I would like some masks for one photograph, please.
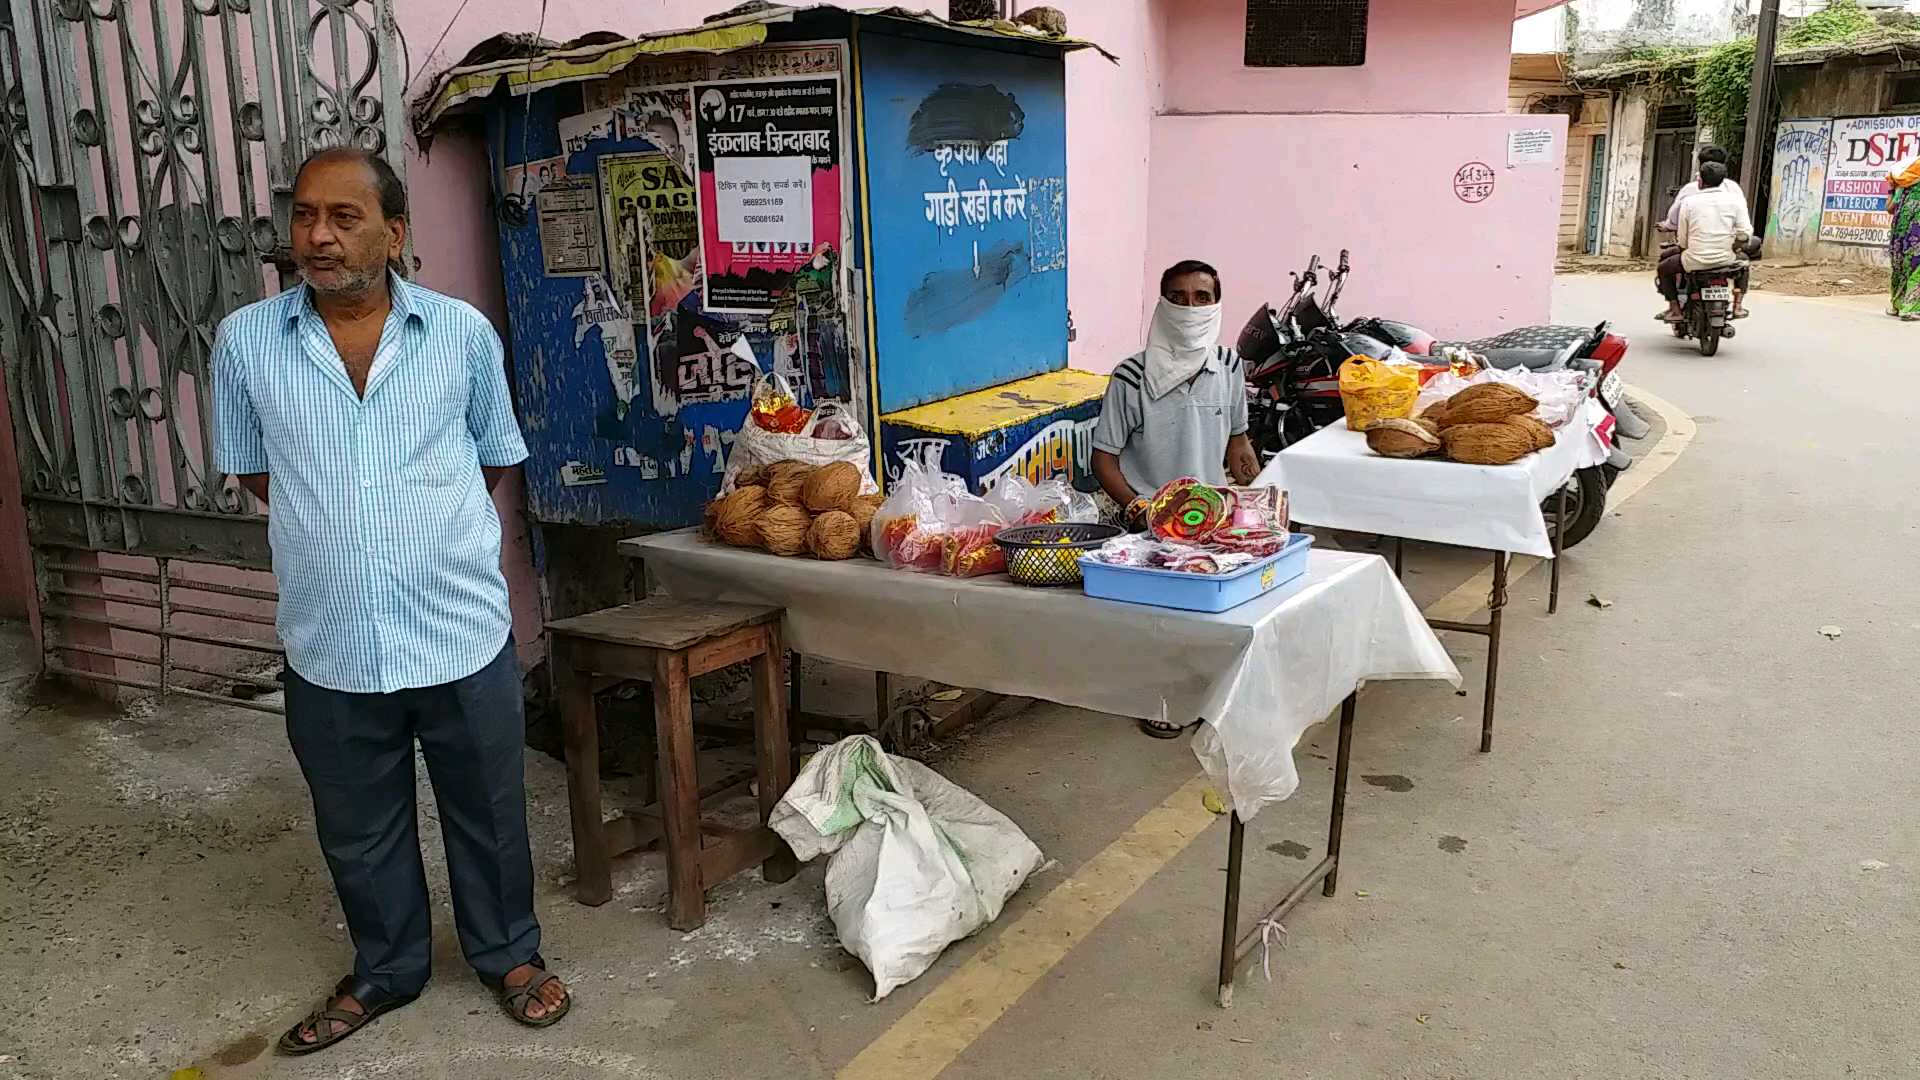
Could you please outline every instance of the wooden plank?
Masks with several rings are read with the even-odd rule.
[[[597,907],[611,899],[610,853],[601,806],[598,727],[591,685],[572,666],[569,641],[550,638],[550,665],[555,674],[563,731],[576,874],[575,895],[581,903]]]
[[[654,676],[653,656],[656,650],[630,645],[619,645],[561,634],[567,640],[576,670],[592,677],[596,690],[604,690],[610,683],[624,681],[651,682]]]
[[[699,854],[699,870],[704,880],[719,883],[757,864],[772,864],[782,851],[788,851],[783,841],[769,828],[757,827],[749,830],[734,830],[728,835],[703,849]]]
[[[776,606],[709,602],[684,602],[665,597],[651,597],[644,600],[548,623],[548,631],[615,644],[660,649],[683,649],[739,629],[780,619],[784,610]]]
[[[701,643],[688,650],[688,663],[690,676],[697,676],[742,662],[766,651],[766,636],[762,626],[750,626]]]
[[[755,725],[755,750],[759,808],[762,824],[768,822],[775,807],[792,782],[791,739],[785,710],[784,677],[782,666],[784,647],[780,624],[773,623],[764,628],[766,639],[761,653],[751,662]],[[797,872],[797,860],[784,841],[776,841],[775,849],[767,853],[763,868],[764,879],[773,884],[790,880]]]
[[[660,804],[665,826],[669,883],[668,924],[676,930],[691,931],[704,924],[704,879],[701,868],[700,809],[687,658],[684,652],[661,651],[655,654],[654,698],[660,781]]]

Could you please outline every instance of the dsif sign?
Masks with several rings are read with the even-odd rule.
[[[1826,173],[1820,239],[1829,242],[1883,247],[1889,242],[1890,220],[1887,208],[1889,173],[1920,154],[1920,115],[1842,118],[1833,121],[1830,158]]]

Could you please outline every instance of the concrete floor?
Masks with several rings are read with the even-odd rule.
[[[1910,558],[1920,531],[1911,496],[1920,334],[1877,315],[1878,300],[1757,299],[1757,314],[1709,361],[1646,321],[1658,300],[1638,275],[1567,277],[1556,292],[1560,320],[1618,319],[1635,338],[1625,375],[1691,414],[1698,433],[1687,453],[1568,557],[1566,605],[1549,621],[1541,571],[1514,588],[1496,754],[1474,753],[1478,702],[1435,684],[1382,684],[1364,696],[1338,899],[1312,898],[1293,914],[1269,984],[1252,964],[1231,1012],[1214,1007],[1211,988],[1226,827],[1215,823],[1086,936],[956,1058],[944,1077],[1699,1078],[1913,1076],[1920,1036],[1910,1017],[1920,939],[1910,894],[1920,861],[1910,716],[1920,629]],[[462,967],[441,896],[439,979],[422,1001],[315,1059],[291,1063],[261,1051],[349,964],[349,948],[311,831],[304,787],[271,717],[180,702],[117,713],[27,683],[24,638],[0,636],[0,756],[10,767],[0,834],[0,956],[6,957],[0,1077],[150,1078],[192,1065],[208,1078],[830,1078],[969,960],[1001,946],[1006,930],[1196,771],[1185,745],[1148,742],[1115,718],[1040,705],[955,746],[940,768],[1017,820],[1059,865],[1032,881],[994,927],[878,1006],[863,968],[836,947],[816,866],[782,887],[743,878],[716,891],[709,926],[685,936],[662,925],[663,871],[649,858],[618,863],[615,903],[590,911],[570,901],[564,777],[551,759],[530,757],[531,812],[549,959],[575,983],[580,1003],[564,1025],[538,1034],[512,1027]],[[1250,825],[1250,891],[1261,896],[1303,871],[1324,838],[1330,732],[1323,725],[1299,749],[1303,790]],[[1419,551],[1409,583],[1426,604],[1480,568],[1463,554]],[[1449,640],[1472,688],[1484,669],[1478,639]]]

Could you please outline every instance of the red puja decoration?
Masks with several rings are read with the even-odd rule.
[[[1218,530],[1232,523],[1234,504],[1231,492],[1205,483],[1193,477],[1181,477],[1162,486],[1149,501],[1148,518],[1151,532],[1162,541],[1195,545],[1206,544]]]

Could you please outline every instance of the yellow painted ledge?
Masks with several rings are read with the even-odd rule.
[[[1065,368],[882,416],[883,422],[937,434],[973,437],[1029,420],[1035,416],[1103,397],[1109,376],[1077,369]]]

